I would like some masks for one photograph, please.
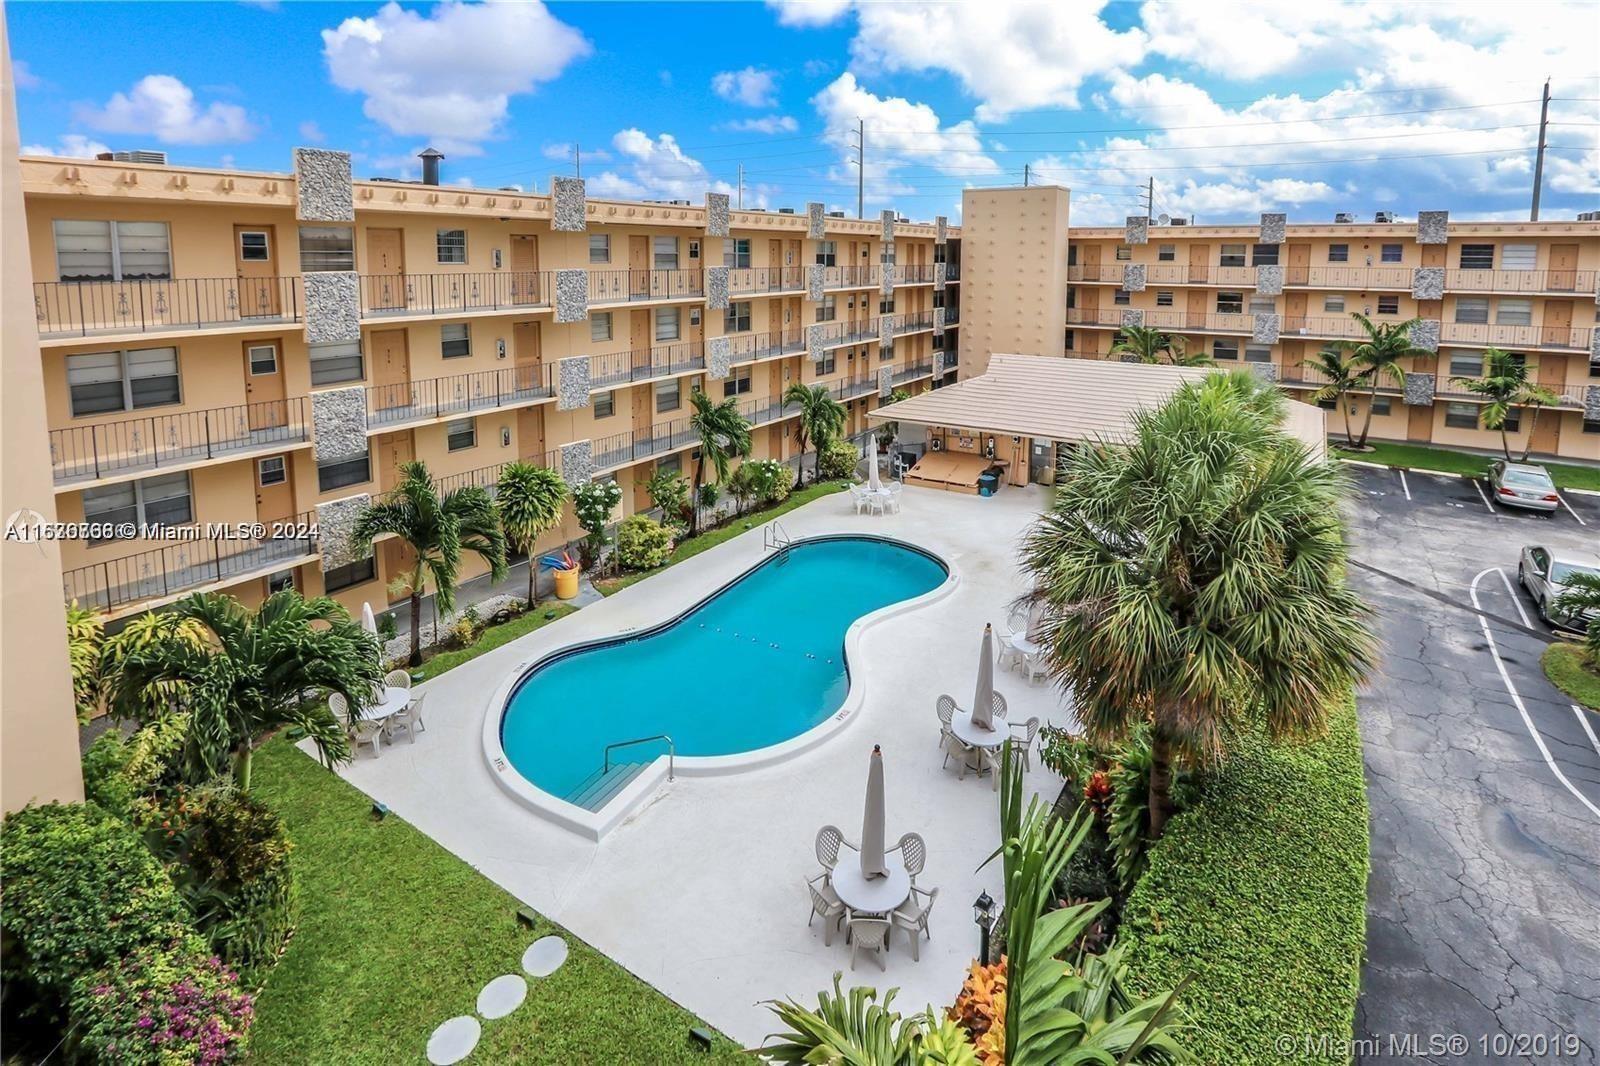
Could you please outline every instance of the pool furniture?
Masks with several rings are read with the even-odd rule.
[[[423,694],[408,705],[385,720],[384,725],[392,740],[395,733],[402,730],[406,732],[411,742],[415,743],[415,736],[418,731],[427,731],[422,718],[422,708],[427,694]]]
[[[412,684],[411,676],[406,670],[398,669],[389,672],[384,676],[384,687],[410,689]]]
[[[941,694],[936,701],[936,714],[941,725],[940,747],[946,747],[952,739],[950,732],[950,725],[956,706],[954,699],[946,694]]]
[[[810,897],[812,910],[808,920],[809,928],[817,915],[825,918],[824,935],[825,946],[831,946],[831,939],[834,930],[846,913],[846,908],[828,881],[828,874],[824,872],[806,881]]]
[[[900,857],[891,852],[885,855],[885,876],[869,879],[862,872],[858,863],[848,862],[837,865],[833,870],[830,882],[839,899],[855,914],[887,914],[906,900],[910,893],[911,886],[910,877]]]
[[[887,876],[885,840],[885,791],[881,748],[875,744],[869,759],[869,773],[866,787],[861,838],[858,854],[861,874],[869,880],[880,879]]]
[[[883,489],[886,508],[894,513],[899,513],[900,509],[902,486],[898,483],[891,482]]]
[[[357,746],[370,744],[375,758],[380,755],[380,743],[385,735],[384,723],[364,720],[355,723],[349,727],[349,735],[353,744]]]
[[[974,723],[970,712],[958,709],[952,719],[951,734],[973,754],[973,759],[963,761],[960,776],[963,780],[968,769],[976,770],[980,775],[993,768],[993,759],[988,757],[1000,748],[1009,735],[1009,731],[1004,729],[1003,704],[996,715],[1001,721],[1001,728],[986,728]]]
[[[995,656],[993,630],[992,624],[986,623],[982,637],[972,711],[973,723],[981,728],[989,728],[992,723],[994,687],[993,680]]]
[[[888,940],[892,925],[888,918],[856,916],[853,912],[847,919],[848,932],[851,944],[851,968],[854,972],[859,953],[863,950],[871,952],[881,969],[887,971],[883,955],[888,947]]]
[[[940,891],[936,888],[926,892],[913,886],[911,896],[899,907],[889,914],[893,925],[904,930],[909,934],[914,961],[920,961],[919,947],[921,937],[926,936],[931,939],[928,923],[929,916]]]
[[[923,870],[926,858],[926,844],[922,837],[914,832],[908,832],[902,836],[892,850],[898,851],[901,855],[904,866],[910,878],[911,884],[915,889],[916,878]]]
[[[1040,725],[1040,719],[1035,716],[1030,718],[1024,723],[1011,723],[1010,728],[1013,734],[1013,751],[1020,749],[1023,769],[1031,772],[1031,753]],[[1023,735],[1019,738],[1016,734],[1018,729],[1023,730]],[[1016,743],[1018,739],[1022,740],[1020,746]]]
[[[331,692],[327,699],[330,711],[340,720],[352,725],[348,702],[342,694],[337,692]]]
[[[861,514],[863,510],[870,508],[870,499],[868,490],[863,485],[853,484],[848,487],[854,509],[857,515]]]
[[[818,831],[815,842],[815,852],[818,860],[824,868],[824,872],[830,874],[837,865],[841,846],[856,847],[844,838],[842,831],[832,824],[825,825]]]
[[[403,688],[385,685],[375,696],[378,702],[367,708],[362,720],[381,722],[405,710],[412,698],[409,687]]]

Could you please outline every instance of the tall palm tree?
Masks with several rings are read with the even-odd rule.
[[[1507,460],[1511,460],[1507,424],[1513,409],[1524,409],[1530,412],[1527,437],[1520,459],[1526,460],[1531,450],[1534,431],[1540,408],[1560,402],[1560,398],[1555,392],[1531,379],[1529,370],[1523,357],[1495,348],[1484,349],[1484,375],[1480,378],[1452,377],[1452,382],[1489,401],[1482,410],[1482,420],[1486,427],[1499,430],[1503,454]]]
[[[292,588],[270,595],[254,613],[226,594],[201,592],[176,603],[167,614],[204,635],[200,640],[177,639],[141,645],[127,652],[116,674],[113,704],[119,715],[147,723],[175,711],[188,715],[183,764],[185,780],[202,784],[232,770],[237,788],[249,790],[253,747],[264,733],[290,725],[306,733],[327,765],[350,758],[346,727],[328,708],[324,698],[333,691],[343,695],[355,713],[371,703],[373,688],[382,681],[383,671],[378,643],[331,597],[306,598]],[[152,690],[167,693],[158,705],[149,698]]]
[[[819,457],[826,446],[843,428],[847,415],[846,410],[823,384],[807,386],[797,381],[789,386],[784,394],[785,405],[795,404],[799,409],[798,443],[800,461],[795,485],[798,489],[803,482],[803,461],[809,441],[815,448]]]
[[[1153,327],[1126,326],[1121,329],[1119,338],[1109,351],[1111,355],[1133,354],[1139,362],[1149,364],[1165,363],[1178,366],[1205,366],[1213,364],[1213,360],[1202,351],[1191,354],[1187,352],[1187,341],[1183,336],[1167,334]]]
[[[698,440],[698,451],[695,463],[691,507],[691,534],[697,532],[701,493],[708,458],[719,484],[727,479],[731,460],[748,456],[753,448],[749,423],[738,409],[737,401],[731,396],[716,404],[704,391],[696,390],[691,393],[692,412],[689,423]]]
[[[528,601],[530,608],[536,605],[537,541],[542,534],[560,523],[564,505],[570,494],[566,483],[556,471],[527,462],[513,461],[505,466],[499,476],[495,497],[501,525],[510,548],[528,555]]]
[[[386,534],[394,535],[413,550],[414,564],[409,572],[396,577],[396,588],[409,592],[411,620],[410,666],[421,665],[420,636],[422,599],[431,583],[440,611],[452,610],[463,552],[473,552],[490,564],[492,580],[500,580],[506,571],[506,541],[492,497],[483,487],[468,486],[440,495],[424,463],[416,461],[400,465],[401,483],[385,498],[373,504],[359,517],[351,534],[356,547],[370,551],[373,538]]]
[[[1313,359],[1303,360],[1301,365],[1320,374],[1326,380],[1312,395],[1313,401],[1320,403],[1333,402],[1342,413],[1348,445],[1355,447],[1355,438],[1350,419],[1349,408],[1342,398],[1362,385],[1369,371],[1358,369],[1347,355],[1355,346],[1348,341],[1329,342]]]
[[[1374,652],[1367,607],[1344,582],[1346,543],[1338,506],[1347,486],[1340,471],[1279,430],[1283,400],[1241,371],[1186,385],[1160,408],[1136,414],[1128,443],[1081,447],[1068,456],[1051,506],[1025,538],[1022,559],[1043,610],[1047,661],[1056,681],[1072,689],[1088,733],[1099,743],[1120,743],[1148,722],[1152,753],[1149,793],[1151,838],[1159,837],[1171,812],[1174,761],[1197,762],[1221,757],[1237,726],[1258,726],[1274,737],[1312,734],[1325,728],[1330,711],[1370,666]]]
[[[1433,354],[1412,344],[1409,331],[1421,321],[1415,318],[1399,323],[1374,323],[1360,312],[1351,312],[1352,316],[1361,326],[1367,337],[1353,345],[1349,362],[1352,368],[1367,378],[1369,390],[1367,408],[1360,436],[1355,442],[1356,448],[1365,448],[1373,413],[1373,406],[1379,389],[1386,379],[1403,390],[1405,383],[1405,373],[1399,362],[1408,356]]]

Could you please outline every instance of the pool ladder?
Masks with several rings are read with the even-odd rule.
[[[792,543],[792,539],[778,521],[774,521],[764,528],[763,551],[773,550],[780,551],[789,547]]]
[[[619,748],[656,741],[665,741],[668,747],[669,763],[669,782],[675,780],[675,746],[671,737],[665,734],[659,734],[607,744],[604,750],[602,776],[610,771],[611,766],[610,757],[613,750]]]

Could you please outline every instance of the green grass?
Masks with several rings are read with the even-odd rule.
[[[1364,940],[1368,841],[1368,816],[1360,741],[1353,702],[1336,715],[1327,737],[1299,745],[1250,740],[1223,768],[1208,777],[1200,803],[1176,816],[1149,854],[1148,869],[1126,901],[1119,939],[1126,945],[1130,984],[1142,996],[1173,988],[1185,976],[1194,975],[1180,1000],[1189,1024],[1184,1043],[1203,1063],[1278,1064],[1287,1061],[1348,1061],[1337,1046],[1352,1033]],[[1332,1059],[1299,1041],[1288,1055],[1273,1043],[1282,1033],[1297,1041],[1327,1035]]]
[[[1555,642],[1548,647],[1541,657],[1541,664],[1548,679],[1563,692],[1582,705],[1591,709],[1600,710],[1600,674],[1585,662],[1583,645],[1577,643]]]
[[[1425,469],[1470,476],[1482,476],[1493,459],[1486,456],[1420,445],[1370,441],[1371,452],[1346,452],[1330,446],[1330,454],[1343,459],[1369,462],[1396,467]],[[1600,468],[1546,462],[1540,459],[1531,459],[1546,468],[1558,487],[1594,490],[1600,491]]]
[[[522,615],[501,624],[487,627],[471,646],[439,652],[426,659],[418,670],[425,680],[430,679],[576,611],[578,607],[556,601],[547,600]]]
[[[251,1058],[253,1064],[384,1064],[421,1061],[428,1036],[437,1025],[453,1016],[472,1013],[478,991],[496,975],[519,972],[521,952],[537,937],[554,932],[564,935],[572,951],[565,965],[549,978],[531,980],[527,1000],[507,1018],[484,1022],[484,1035],[470,1061],[488,1063],[748,1063],[726,1037],[709,1056],[692,1049],[687,1030],[703,1022],[581,941],[542,918],[532,931],[517,925],[516,900],[394,814],[378,822],[366,797],[280,738],[263,746],[256,758],[256,793],[283,817],[293,843],[302,912],[298,930],[258,999]]]
[[[668,562],[662,567],[595,581],[594,586],[604,595],[609,596],[673,565],[707,550],[823,496],[842,491],[848,484],[847,480],[817,482],[793,493],[782,502],[766,509],[751,512],[720,527],[686,540],[675,548]]]

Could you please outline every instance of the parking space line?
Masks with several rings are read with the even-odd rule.
[[[1502,581],[1524,627],[1532,628],[1530,620],[1524,608],[1520,598],[1510,580],[1503,570],[1496,568]]]
[[[1562,506],[1577,520],[1580,525],[1585,525],[1587,524],[1567,502],[1564,496],[1558,493],[1557,497]]]
[[[1404,468],[1398,468],[1399,476],[1405,496],[1408,501],[1412,500]]]
[[[1483,489],[1479,481],[1475,478],[1468,478],[1470,482],[1474,487],[1488,511],[1494,515],[1494,509]]]
[[[1572,709],[1577,716],[1582,729],[1586,733],[1597,753],[1600,754],[1600,737],[1598,737],[1588,721],[1588,712],[1576,704],[1571,704]]]

